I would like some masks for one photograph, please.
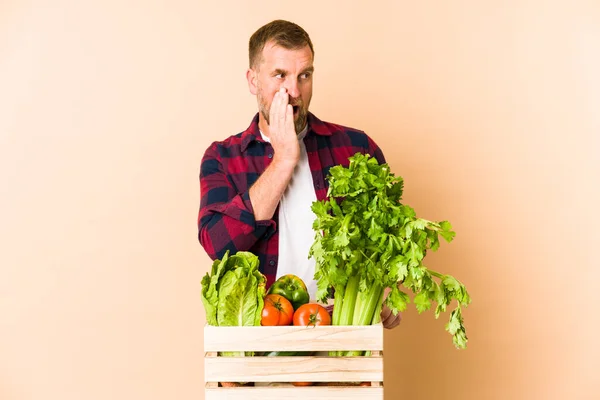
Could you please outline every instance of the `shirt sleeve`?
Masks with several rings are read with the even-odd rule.
[[[213,260],[222,258],[228,249],[231,255],[238,251],[248,251],[259,239],[266,239],[275,231],[275,220],[256,221],[249,195],[249,189],[239,194],[235,189],[225,171],[216,146],[214,142],[205,153],[200,168],[200,208],[198,218],[198,239],[205,250]]]
[[[371,137],[367,136],[368,140],[368,148],[367,150],[370,155],[376,158],[379,164],[383,164],[387,162],[386,161],[383,152]]]

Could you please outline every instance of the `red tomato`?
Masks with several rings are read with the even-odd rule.
[[[292,321],[294,310],[291,302],[281,295],[275,294],[269,294],[264,299],[264,305],[261,316],[261,326],[279,326],[290,325]]]
[[[331,317],[327,311],[325,307],[315,303],[309,303],[301,306],[296,310],[293,316],[293,324],[297,326],[308,326],[327,325],[331,325]]]

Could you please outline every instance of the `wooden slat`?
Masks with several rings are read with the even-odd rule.
[[[367,326],[324,326],[310,327],[288,326],[266,327],[255,326],[249,327],[218,327],[206,325],[204,329],[204,348],[205,352],[222,351],[317,351],[342,350],[383,350],[383,329],[381,324]]]
[[[289,382],[296,381],[321,382],[383,381],[383,357],[348,357],[294,356],[292,357],[205,357],[205,382],[221,381],[232,382]]]
[[[283,399],[290,400],[302,399],[321,400],[383,400],[383,387],[314,387],[249,387],[227,388],[206,388],[205,393],[205,400],[279,400]]]
[[[381,357],[383,356],[383,352],[381,351],[373,351],[371,354],[371,356],[376,357]],[[378,387],[382,386],[382,382],[380,381],[372,381],[371,384],[372,387]]]

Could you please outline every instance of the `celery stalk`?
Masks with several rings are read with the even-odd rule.
[[[359,289],[357,296],[356,302],[355,303],[354,310],[351,322],[350,324],[353,325],[358,325],[357,322],[360,318],[361,313],[363,309],[363,305],[366,304],[366,300],[369,293],[369,290],[363,291],[362,293]]]
[[[343,299],[342,309],[340,318],[339,325],[352,325],[352,319],[359,289],[359,280],[358,276],[350,276],[347,282]]]
[[[353,321],[353,325],[369,325],[373,322],[374,314],[378,309],[381,302],[381,295],[383,291],[382,285],[373,281],[368,290],[364,293],[359,294],[359,298],[363,298],[360,304],[359,317]],[[362,356],[366,353],[363,351],[350,351],[345,354],[347,356]],[[354,315],[357,315],[356,310]]]
[[[383,289],[379,283],[373,282],[370,287],[366,301],[362,305],[359,319],[354,321],[355,325],[369,325],[371,324],[376,310],[381,301],[381,293]]]
[[[332,316],[332,325],[340,325],[340,318],[342,314],[342,309],[345,291],[346,287],[343,286],[339,286],[335,288],[334,300],[334,304]]]
[[[347,288],[343,286],[338,286],[335,288],[334,299],[334,304],[332,316],[332,325],[340,325],[340,320],[342,313],[344,294]],[[329,351],[329,356],[341,356],[343,352],[339,351]]]
[[[383,302],[384,288],[382,288],[379,294],[379,298],[377,306],[374,312],[373,317],[371,324],[377,324],[381,322],[381,315],[383,304]]]

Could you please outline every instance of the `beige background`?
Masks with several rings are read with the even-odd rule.
[[[242,2],[208,6],[199,1],[82,1],[1,0],[0,11],[0,400],[203,399],[202,332],[204,321],[199,282],[210,263],[196,239],[199,161],[210,142],[244,130],[257,109],[246,87],[247,39],[258,26],[278,17],[295,20],[310,32],[316,50],[313,110],[320,118],[366,130],[382,147],[394,171],[405,178],[405,199],[423,218],[451,220],[457,233],[456,240],[425,260],[431,268],[455,275],[467,285],[474,302],[464,313],[470,341],[467,351],[455,350],[441,320],[407,311],[400,328],[386,333],[386,399],[600,399],[597,295],[600,276],[597,257],[600,193],[600,6],[596,0],[551,2],[541,0],[430,2],[401,1],[379,2]]]

